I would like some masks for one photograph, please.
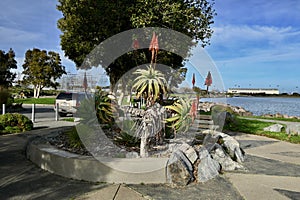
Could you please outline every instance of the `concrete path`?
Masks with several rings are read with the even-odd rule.
[[[244,143],[245,151],[248,156],[248,161],[244,164],[249,168],[249,172],[245,173],[226,173],[226,177],[230,180],[244,198],[249,200],[264,199],[283,199],[300,199],[300,144],[293,144],[265,137],[245,134],[234,137],[243,145]],[[258,142],[262,145],[257,145]],[[250,147],[252,143],[253,147]]]
[[[292,144],[264,137],[245,134],[234,134],[234,136],[245,150],[248,156],[245,165],[249,171],[230,173],[227,172],[223,175],[204,184],[192,184],[184,188],[172,188],[163,184],[144,184],[132,185],[97,183],[91,183],[67,179],[42,170],[33,164],[25,158],[25,148],[27,143],[30,138],[45,134],[55,128],[74,125],[74,123],[59,121],[59,122],[43,120],[39,121],[35,124],[36,130],[24,134],[8,135],[0,136],[0,199],[89,199],[112,200],[120,200],[167,199],[171,200],[184,199],[270,199],[300,199],[300,145]]]
[[[252,141],[252,145],[257,141],[265,142],[267,144],[253,147],[249,146],[248,149],[246,145],[245,151],[246,153],[252,155],[281,161],[300,165],[300,144],[295,144],[266,137],[248,134],[244,134],[239,136],[235,136],[235,140],[236,139],[242,143],[244,142],[242,141]]]
[[[282,200],[291,199],[296,200],[300,199],[300,164],[299,160],[300,156],[300,145],[292,144],[260,136],[242,134],[234,137],[239,140],[247,154],[247,159],[244,165],[247,169],[247,171],[234,172],[226,172],[219,177],[225,179],[222,181],[215,179],[201,185],[197,184],[189,186],[183,189],[177,190],[158,185],[144,185],[146,186],[136,185],[130,186],[142,194],[150,196],[155,199],[229,199],[238,199],[255,200],[259,199]],[[234,189],[236,189],[239,194],[234,194]],[[220,188],[218,187],[226,187],[226,189]]]
[[[145,200],[145,198],[140,194],[133,190],[129,188],[124,185],[119,184],[117,185],[111,185],[107,187],[96,191],[90,192],[80,196],[81,197],[75,198],[78,200],[97,200],[101,199],[106,200]]]
[[[25,151],[27,143],[30,138],[42,135],[59,127],[74,125],[74,123],[61,121],[57,122],[49,121],[40,121],[35,125],[36,130],[25,133],[10,135],[0,135],[0,200],[11,199],[76,199],[125,200],[143,200],[142,195],[134,191],[123,185],[115,185],[103,183],[91,183],[64,178],[42,170],[25,158]]]

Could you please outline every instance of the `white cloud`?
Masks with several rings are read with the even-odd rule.
[[[271,62],[282,61],[280,62],[287,61],[293,61],[297,60],[300,61],[300,52],[299,48],[288,47],[284,47],[281,49],[275,49],[271,50],[267,49],[255,49],[249,50],[248,54],[244,56],[226,57],[228,58],[219,59],[216,61],[218,64],[223,63],[252,63]],[[298,45],[300,46],[300,42]]]
[[[240,25],[242,26],[232,25],[228,25],[215,28],[215,34],[212,40],[212,45],[208,48],[208,52],[211,53],[212,57],[219,62],[256,62],[283,61],[299,60],[300,56],[300,30],[296,30],[291,27],[258,26]]]
[[[290,39],[291,37],[295,38],[300,36],[300,30],[296,30],[291,27],[284,27],[264,26],[260,26],[256,25],[252,26],[246,25],[226,25],[224,26],[215,27],[214,30],[215,31],[212,39],[212,43],[218,45],[220,44],[225,45],[239,44],[247,42],[247,43],[251,42],[255,42],[262,41],[267,42],[270,44],[276,44],[282,42],[286,39]]]

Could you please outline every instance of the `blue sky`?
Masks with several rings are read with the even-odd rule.
[[[222,76],[226,88],[238,86],[243,87],[273,87],[277,88],[278,84],[281,92],[300,91],[300,85],[300,0],[271,0],[267,1],[255,0],[223,0],[221,1],[216,1],[215,8],[218,14],[215,19],[214,30],[215,31],[211,41],[211,45],[206,49],[214,61]]]
[[[271,0],[267,1],[255,0],[216,0],[215,7],[217,14],[213,27],[214,33],[211,41],[211,45],[205,48],[207,52],[217,67],[224,82],[225,88],[238,86],[243,87],[278,87],[281,92],[300,92],[300,11],[300,0]],[[15,52],[20,70],[22,65],[25,52],[29,49],[36,48],[51,50],[64,54],[61,50],[59,38],[60,31],[57,29],[56,22],[61,17],[61,13],[56,10],[56,1],[50,0],[1,0],[0,3],[1,10],[0,15],[0,49],[8,51],[11,46]],[[68,71],[75,72],[75,68],[73,62],[63,57],[62,60]],[[199,83],[203,88],[203,83]]]

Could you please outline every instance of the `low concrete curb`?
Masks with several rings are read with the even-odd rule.
[[[137,158],[133,159],[125,158],[100,158],[96,159],[90,156],[83,156],[60,150],[48,144],[44,144],[34,139],[32,142],[28,144],[26,152],[27,154],[27,158],[39,166],[43,169],[58,175],[69,178],[94,182],[121,183],[129,183],[133,184],[148,183],[167,183],[166,174],[166,170],[167,158]]]

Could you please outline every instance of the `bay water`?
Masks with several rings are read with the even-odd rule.
[[[229,104],[233,106],[237,106],[242,107],[247,110],[251,112],[255,115],[272,114],[280,113],[281,114],[285,114],[291,116],[300,116],[300,98],[278,97],[232,97],[230,98],[203,98],[199,100],[202,102],[213,102],[224,103]]]

